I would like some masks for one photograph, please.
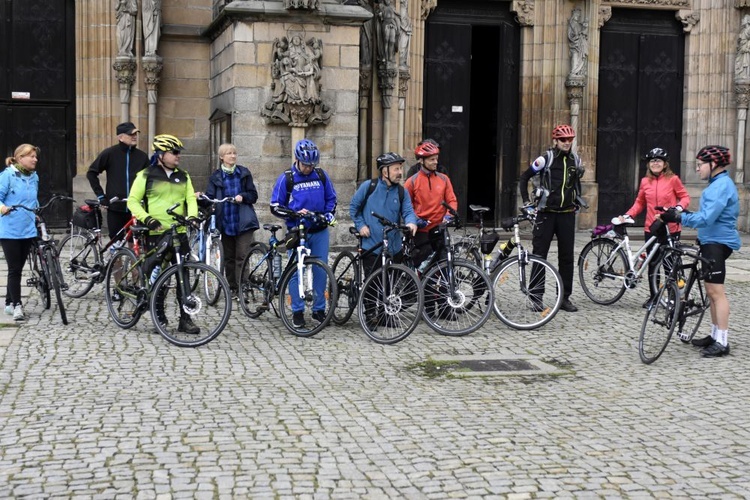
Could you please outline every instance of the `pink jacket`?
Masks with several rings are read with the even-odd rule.
[[[690,198],[678,175],[673,175],[666,177],[663,175],[657,178],[650,178],[647,176],[642,178],[637,196],[633,206],[625,213],[634,218],[646,208],[645,230],[647,230],[655,219],[656,212],[655,206],[672,207],[678,205],[682,206],[684,209],[688,209]],[[669,223],[669,229],[671,233],[677,232],[681,230],[681,226],[676,223]]]

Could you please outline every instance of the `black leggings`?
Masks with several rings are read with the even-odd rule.
[[[27,238],[25,239],[4,239],[0,240],[6,260],[8,271],[5,305],[14,305],[21,304],[21,279],[23,271],[30,249],[35,238]]]

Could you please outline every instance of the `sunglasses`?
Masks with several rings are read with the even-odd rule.
[[[174,149],[176,150],[169,151],[174,155],[180,155],[182,151]]]
[[[571,138],[559,138],[558,141],[562,143],[568,143],[573,141],[575,139]]]

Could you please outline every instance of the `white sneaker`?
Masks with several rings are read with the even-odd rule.
[[[21,304],[17,304],[14,309],[13,314],[13,319],[16,321],[25,321],[25,316],[22,305]]]
[[[9,304],[5,306],[5,314],[10,316],[14,314],[14,306],[11,304]]]

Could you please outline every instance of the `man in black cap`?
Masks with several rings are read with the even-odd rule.
[[[86,176],[94,192],[103,206],[109,207],[107,214],[107,222],[110,238],[114,237],[121,228],[130,220],[131,216],[126,204],[132,184],[138,172],[149,165],[148,154],[136,148],[139,131],[132,122],[118,124],[116,129],[118,144],[103,150],[90,166]],[[98,176],[103,172],[107,172],[106,190],[102,189]],[[116,197],[120,199],[110,204],[110,200]]]

